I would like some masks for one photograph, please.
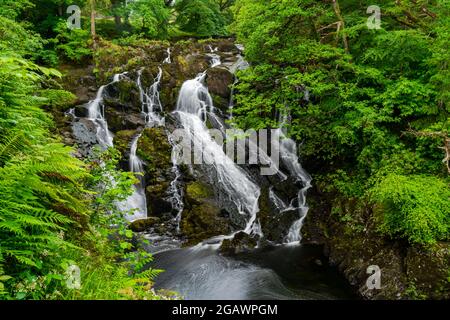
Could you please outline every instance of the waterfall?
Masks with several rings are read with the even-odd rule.
[[[137,85],[139,89],[140,96],[140,100],[142,105],[142,114],[144,114],[146,120],[147,126],[160,126],[164,125],[164,120],[161,116],[157,114],[157,111],[162,111],[162,105],[160,99],[159,92],[159,88],[162,76],[162,70],[159,66],[159,71],[153,83],[148,90],[144,90],[142,83],[142,69],[138,71]]]
[[[214,52],[217,52],[218,50],[218,48],[213,49],[211,45],[208,45],[207,47],[211,53],[207,54],[211,59],[211,68],[213,68],[217,66],[221,65],[221,59],[219,55]]]
[[[169,46],[166,51],[167,55],[163,62],[163,64],[171,64],[171,49]]]
[[[284,117],[280,117],[281,121],[280,129],[277,130],[281,137],[280,148],[280,156],[282,161],[288,170],[291,176],[295,178],[297,182],[301,182],[303,187],[299,191],[297,197],[299,215],[299,219],[292,224],[285,239],[285,243],[293,244],[300,243],[301,239],[301,229],[309,209],[306,202],[306,196],[307,192],[311,187],[312,178],[303,168],[300,163],[298,157],[297,145],[294,140],[286,137],[283,131],[283,128],[286,124],[289,117],[285,115]],[[295,208],[291,203],[290,208],[284,208],[286,209]]]
[[[145,191],[145,185],[143,177],[139,175],[139,183],[133,186],[134,190],[133,194],[126,200],[122,207],[123,208],[128,211],[132,210],[134,211],[132,215],[126,215],[127,220],[132,221],[139,219],[146,218],[147,216],[147,205]],[[130,172],[137,173],[144,173],[144,166],[142,160],[136,155],[138,142],[141,135],[140,134],[132,139],[130,148],[129,167]]]
[[[105,112],[103,102],[103,98],[105,89],[110,85],[119,81],[126,73],[117,74],[113,76],[113,81],[106,85],[101,86],[97,92],[95,99],[88,103],[88,117],[96,126],[97,130],[96,134],[97,140],[100,146],[104,149],[106,149],[113,146],[113,134],[109,131],[107,122],[105,118]]]
[[[173,165],[172,166],[171,171],[175,176],[174,180],[170,182],[169,192],[172,196],[170,200],[173,209],[177,211],[176,219],[177,225],[177,231],[180,231],[180,226],[182,215],[184,209],[183,196],[183,192],[180,183],[180,179],[182,176],[180,169],[179,170],[177,159],[178,159],[178,155],[175,144],[172,137],[169,134],[169,142],[172,147],[172,153],[171,160]]]
[[[247,223],[244,230],[248,233],[256,233],[261,236],[261,231],[259,225],[256,220],[256,215],[259,210],[258,205],[258,201],[260,194],[260,189],[248,176],[245,171],[234,163],[224,152],[222,146],[218,145],[212,138],[205,124],[207,113],[214,110],[211,97],[206,87],[203,83],[206,73],[204,73],[191,80],[187,80],[182,86],[179,95],[177,106],[176,113],[188,139],[194,145],[194,153],[202,155],[203,163],[210,164],[216,179],[222,192],[228,196],[240,214],[246,217]]]

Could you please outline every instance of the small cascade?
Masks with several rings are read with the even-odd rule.
[[[122,207],[129,211],[133,211],[133,215],[126,215],[127,220],[132,221],[139,219],[146,218],[147,216],[147,205],[145,191],[145,185],[143,176],[138,176],[139,183],[134,186],[134,191],[132,195],[126,200]],[[137,155],[137,147],[140,135],[133,138],[130,148],[129,167],[130,172],[144,174],[144,165],[141,159]]]
[[[119,81],[127,72],[123,73],[114,75],[113,81],[106,85],[101,86],[98,91],[95,99],[91,101],[88,105],[88,117],[96,126],[97,130],[96,134],[97,140],[100,146],[104,149],[106,149],[113,146],[113,134],[109,131],[107,122],[105,118],[105,112],[103,103],[104,93],[105,89],[110,85]]]
[[[163,64],[169,64],[173,63],[171,61],[171,49],[169,46],[166,51],[167,55],[163,62]]]
[[[292,224],[285,239],[285,243],[292,244],[298,244],[301,240],[301,229],[309,209],[306,202],[306,196],[307,192],[312,186],[311,184],[312,180],[311,176],[304,170],[299,161],[297,146],[294,140],[287,138],[283,131],[283,130],[289,119],[289,115],[281,116],[281,124],[280,129],[277,130],[281,137],[280,148],[280,156],[283,163],[288,170],[291,176],[295,178],[297,182],[301,182],[303,187],[299,191],[297,197],[299,215],[299,219]],[[294,208],[292,204],[288,209]]]
[[[186,81],[182,86],[178,100],[176,112],[182,126],[185,130],[188,139],[193,143],[194,149],[194,154],[200,154],[202,157],[202,162],[211,166],[214,180],[218,182],[218,186],[229,198],[239,213],[246,217],[247,222],[244,232],[251,234],[256,234],[261,235],[261,229],[257,223],[258,201],[260,194],[260,189],[248,176],[245,171],[233,162],[224,152],[222,146],[218,145],[212,138],[205,124],[207,113],[214,110],[211,97],[207,89],[203,83],[206,73],[202,73],[194,79]]]
[[[164,119],[157,112],[162,112],[162,105],[160,100],[159,89],[160,84],[162,76],[162,70],[159,66],[159,71],[153,83],[148,90],[145,90],[142,84],[142,69],[138,71],[137,85],[139,89],[140,94],[140,98],[142,106],[142,114],[144,114],[146,120],[147,126],[160,126],[164,125]]]
[[[182,214],[184,209],[183,196],[183,191],[180,180],[182,176],[181,172],[177,163],[178,155],[173,139],[169,134],[169,141],[172,147],[172,155],[171,160],[173,165],[171,171],[175,176],[174,180],[171,181],[169,189],[169,194],[173,195],[169,198],[172,205],[172,208],[176,210],[177,214],[176,216],[177,230],[179,233]]]
[[[218,48],[213,49],[211,45],[208,45],[207,47],[211,53],[207,54],[211,59],[211,68],[217,67],[218,66],[222,64],[220,56],[217,54],[216,53],[218,50]]]

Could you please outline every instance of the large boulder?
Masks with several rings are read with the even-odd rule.
[[[220,248],[220,252],[224,255],[236,255],[242,253],[248,252],[256,248],[258,243],[256,238],[251,236],[244,232],[240,231],[231,239],[225,239],[222,243]]]
[[[185,196],[185,208],[182,214],[182,218],[180,226],[182,234],[186,236],[188,240],[186,244],[189,245],[193,245],[215,236],[227,234],[231,232],[229,224],[226,218],[227,213],[222,210],[221,209],[215,200],[214,192],[211,186],[205,183],[198,181],[190,182],[186,187]]]
[[[148,128],[144,129],[138,143],[137,154],[145,163],[145,177],[148,214],[154,216],[159,216],[172,211],[172,206],[169,200],[170,195],[167,192],[170,186],[170,182],[174,179],[174,175],[172,171],[171,154],[171,146],[168,140],[168,137],[163,127],[156,127],[154,128]]]
[[[160,219],[155,217],[147,217],[149,218],[134,220],[136,221],[131,222],[128,228],[133,231],[136,232],[142,232],[147,230],[152,227],[160,221]]]
[[[217,95],[223,98],[229,99],[231,92],[231,87],[230,87],[233,83],[234,79],[234,75],[228,70],[224,68],[218,67],[208,69],[207,74],[207,83],[209,91],[212,94]]]
[[[294,222],[300,218],[298,209],[283,210],[281,211],[271,200],[269,196],[269,189],[264,187],[261,191],[261,195],[259,199],[259,210],[257,217],[261,225],[261,227],[265,240],[277,243],[283,242],[290,228]]]

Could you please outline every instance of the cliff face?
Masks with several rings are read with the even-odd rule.
[[[427,248],[385,238],[378,233],[374,221],[374,212],[381,209],[355,199],[342,199],[321,193],[316,189],[307,197],[311,208],[303,228],[304,239],[305,243],[314,243],[323,245],[325,255],[329,257],[330,264],[338,267],[341,273],[345,276],[361,297],[368,299],[450,299],[449,270],[450,262],[450,244],[442,242],[431,248]],[[370,290],[365,283],[371,274],[367,272],[368,266],[377,265],[381,271],[381,288]]]

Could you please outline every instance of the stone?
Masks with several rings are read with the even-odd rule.
[[[220,248],[220,252],[224,255],[234,255],[251,251],[258,245],[257,240],[253,237],[242,231],[240,231],[231,239],[225,239],[222,243]]]
[[[153,217],[147,217],[149,218],[134,220],[136,221],[131,222],[129,226],[129,229],[135,232],[142,232],[147,230],[151,227],[158,223],[160,220],[159,218]]]

